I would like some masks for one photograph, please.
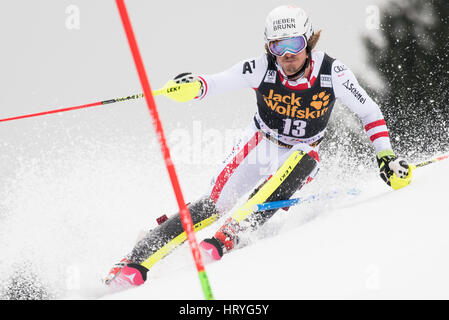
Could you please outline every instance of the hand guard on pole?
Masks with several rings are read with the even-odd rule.
[[[204,92],[204,85],[202,81],[195,75],[190,72],[185,72],[175,76],[173,80],[176,84],[191,83],[199,82],[200,86],[197,93],[195,97],[192,98],[193,100],[202,96]]]
[[[392,150],[387,152],[382,152],[377,156],[377,160],[379,167],[380,173],[380,177],[390,186],[395,190],[399,189],[406,186],[411,183],[412,175],[412,168],[404,158],[397,157]]]

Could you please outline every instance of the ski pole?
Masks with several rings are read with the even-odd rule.
[[[198,82],[177,84],[173,80],[169,80],[162,88],[152,92],[153,96],[163,95],[173,100],[180,102],[186,102],[196,97],[201,84]],[[117,98],[71,107],[57,109],[30,114],[23,115],[2,119],[0,119],[0,122],[4,122],[9,121],[40,116],[87,108],[92,107],[100,106],[113,103],[143,98],[145,94],[142,93],[133,95],[125,97]]]
[[[413,165],[413,168],[419,168],[436,162],[449,158],[449,154],[445,155],[439,156],[429,160],[424,161],[420,163]]]
[[[271,210],[276,209],[285,208],[304,203],[309,202],[320,200],[329,199],[333,199],[340,191],[335,190],[329,192],[323,193],[319,193],[304,197],[300,197],[291,199],[269,202],[254,205],[253,211],[255,212]],[[346,190],[346,194],[355,196],[360,194],[361,192],[360,190],[353,188]]]
[[[118,98],[102,101],[71,107],[63,108],[52,110],[37,113],[29,114],[2,119],[0,119],[0,122],[4,122],[9,121],[21,119],[34,117],[51,114],[59,113],[63,112],[76,110],[86,108],[98,106],[114,103],[124,101],[141,98],[143,97],[143,94],[137,94],[126,97]]]
[[[155,127],[163,156],[176,198],[179,209],[181,221],[186,234],[187,238],[197,270],[203,292],[206,299],[210,300],[214,299],[201,255],[200,249],[196,239],[194,227],[189,210],[184,200],[183,195],[170,153],[169,149],[167,145],[164,133],[157,109],[145,69],[127,10],[124,0],[116,0],[116,4],[118,9],[135,65],[145,96],[146,102]],[[195,96],[198,92],[199,88],[197,86]],[[191,89],[192,93],[196,90]],[[196,85],[199,86],[198,82]]]
[[[271,202],[260,204],[254,206],[254,212],[276,209],[284,208],[315,200],[326,199],[332,199],[335,194],[337,194],[337,190],[323,194],[316,194],[309,196]],[[449,153],[448,155],[444,155],[433,158],[434,159],[427,160],[417,164],[411,165],[412,169],[418,168],[443,160],[449,158]],[[360,193],[360,191],[356,189],[349,189],[346,194],[356,195]]]

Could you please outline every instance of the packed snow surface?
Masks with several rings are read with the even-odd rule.
[[[449,280],[448,272],[449,260],[447,253],[449,249],[449,213],[446,202],[446,182],[449,177],[449,161],[434,164],[415,170],[413,184],[398,191],[390,190],[378,180],[369,181],[358,196],[313,203],[295,207],[278,217],[276,224],[280,227],[273,236],[268,236],[224,256],[222,260],[207,265],[207,271],[216,299],[447,299]],[[143,287],[106,296],[109,299],[203,299],[194,265],[188,262],[189,256],[187,244],[166,259],[154,273],[150,271],[149,280]]]

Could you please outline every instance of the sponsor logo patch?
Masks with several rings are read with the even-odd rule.
[[[323,91],[318,94],[314,95],[312,98],[313,101],[309,104],[317,110],[319,110],[323,107],[325,107],[329,104],[330,94],[326,94],[326,93],[327,92]]]
[[[310,103],[310,107],[302,105],[302,97],[296,95],[293,91],[291,94],[285,95],[277,94],[271,89],[268,96],[264,96],[264,100],[268,108],[282,115],[293,118],[304,119],[317,119],[323,117],[328,111],[328,105],[330,101],[330,94],[325,91],[320,92],[312,97],[313,101]]]
[[[364,95],[358,91],[353,83],[348,80],[344,83],[343,82],[343,86],[352,93],[357,100],[363,104],[366,102],[366,97],[362,96]]]
[[[348,69],[347,68],[345,65],[336,65],[338,66],[334,66],[334,68],[333,68],[336,73],[339,73]]]
[[[264,82],[271,83],[273,83],[273,85],[276,81],[276,71],[274,70],[268,70],[264,80]]]
[[[295,29],[296,27],[296,22],[294,18],[287,18],[283,19],[280,19],[273,21],[273,31],[276,31],[288,29]]]
[[[332,86],[332,79],[331,75],[320,74],[320,81],[321,87],[326,87],[331,88]]]

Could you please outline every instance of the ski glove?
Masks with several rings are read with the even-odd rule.
[[[378,155],[377,160],[379,167],[380,173],[380,177],[391,187],[396,190],[401,188],[407,185],[411,182],[412,174],[412,170],[410,166],[406,160],[400,157],[398,157],[391,151],[387,152],[383,152]]]
[[[201,85],[199,89],[198,93],[194,99],[200,98],[203,96],[204,92],[204,86],[205,88],[203,81],[197,76],[189,72],[185,72],[178,75],[173,79],[175,83],[179,84],[184,83],[192,83],[196,81],[198,81]]]

